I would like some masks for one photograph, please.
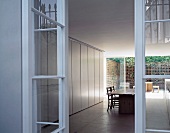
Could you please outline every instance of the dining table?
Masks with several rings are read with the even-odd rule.
[[[119,98],[119,113],[122,114],[134,114],[135,110],[135,89],[118,89],[114,91],[109,93],[109,94],[113,95],[117,95]]]

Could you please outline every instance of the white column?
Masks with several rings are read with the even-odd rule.
[[[65,60],[65,62],[63,62],[63,68],[64,70],[63,75],[65,75],[65,78],[63,82],[63,86],[64,92],[63,90],[64,99],[63,101],[64,105],[63,105],[65,110],[64,114],[63,112],[64,118],[63,123],[64,121],[65,125],[64,133],[69,133],[69,94],[68,79],[68,68],[69,64],[68,66],[69,61],[68,58],[69,54],[68,45],[68,0],[65,0],[64,4],[65,6],[64,12],[65,26],[64,33],[63,33],[64,35],[63,44],[65,44],[64,47],[63,56],[63,60]]]
[[[144,35],[144,31],[145,27],[144,22],[145,17],[144,4],[144,0],[135,0],[135,133],[145,133],[145,88],[143,78],[145,67],[145,58]]]
[[[31,11],[30,9],[31,1],[26,0],[22,0],[22,119],[23,125],[22,132],[25,133],[32,133],[32,84],[33,68],[31,64],[30,64],[32,61],[32,54],[33,54],[31,49],[32,47],[32,43],[31,32],[30,28],[32,28],[31,23]]]

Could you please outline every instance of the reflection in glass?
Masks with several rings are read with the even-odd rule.
[[[35,109],[37,108],[37,121],[40,122],[58,122],[59,118],[59,89],[58,91],[59,85],[58,86],[59,81],[56,79],[45,79],[41,80],[34,80],[33,89],[33,105],[35,105],[33,108],[34,111],[36,111]],[[50,130],[55,128],[56,130],[57,126],[53,126],[46,124],[37,124],[38,128],[37,129],[39,133],[43,133],[40,131],[46,130]]]
[[[145,5],[145,11],[146,9],[145,15],[145,19],[148,20],[157,20],[168,19],[170,18],[170,14],[169,11],[170,7],[169,2],[170,4],[169,0],[146,0]]]
[[[152,23],[146,23],[145,26],[145,36],[146,44],[150,45],[151,44],[166,44],[170,43],[170,22],[156,22]]]
[[[36,32],[34,33],[35,41],[35,73],[37,75],[57,75],[57,34],[56,36],[57,32],[55,31],[44,31],[42,32]]]
[[[57,25],[53,22],[50,20],[36,14],[34,14],[34,28],[37,29],[44,29],[53,28],[57,28]]]
[[[34,0],[34,8],[35,8],[41,12],[42,13],[54,20],[57,21],[57,0]]]
[[[169,115],[167,111],[168,109],[169,111],[167,104],[167,100],[168,100],[166,96],[164,95],[166,94],[165,87],[165,80],[163,79],[147,79],[145,83],[146,85],[146,119],[146,129],[150,129],[165,130],[170,130],[170,128],[169,121],[170,123]]]

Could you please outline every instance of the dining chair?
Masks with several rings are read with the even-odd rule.
[[[119,107],[119,97],[117,95],[113,94],[110,93],[114,91],[115,91],[114,86],[110,87],[106,87],[108,99],[108,106],[107,111],[110,109],[117,107]]]

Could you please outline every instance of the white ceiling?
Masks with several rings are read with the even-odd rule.
[[[69,0],[69,35],[72,37],[87,43],[101,49],[105,51],[107,56],[134,56],[134,1],[132,0]],[[161,47],[162,51],[160,53],[160,48],[158,45],[158,49],[154,46],[149,46],[146,53],[149,55],[156,55],[154,54],[163,55],[161,54],[167,55],[169,53],[164,51],[164,47]],[[169,45],[168,44],[166,48],[170,49]]]

